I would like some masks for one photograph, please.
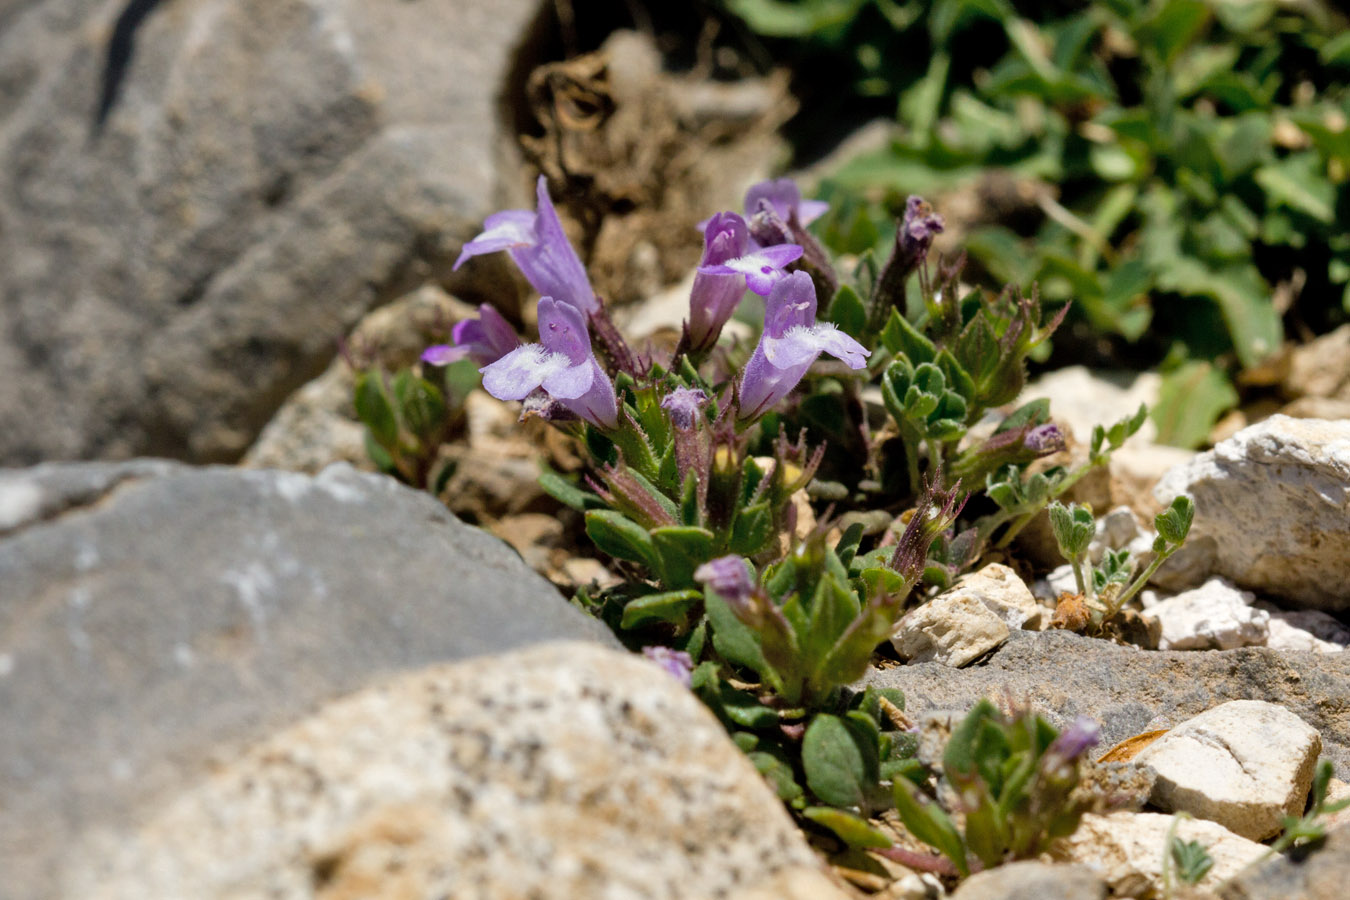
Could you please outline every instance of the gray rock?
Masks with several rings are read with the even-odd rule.
[[[0,14],[0,395],[0,463],[25,464],[56,458],[164,455],[209,462],[237,458],[286,395],[324,369],[338,339],[366,312],[445,270],[486,213],[525,201],[521,187],[505,180],[516,159],[500,118],[509,74],[543,4],[540,0],[468,0],[443,5],[398,0],[183,0],[130,4],[123,0],[31,0]]]
[[[1160,649],[1231,649],[1244,646],[1266,646],[1269,636],[1269,613],[1253,607],[1254,594],[1236,589],[1222,578],[1213,578],[1198,587],[1158,602],[1149,607],[1144,616],[1157,620],[1161,627]]]
[[[768,785],[696,697],[657,666],[629,654],[577,643],[559,643],[409,674],[330,704],[315,715],[271,737],[162,808],[149,824],[134,834],[109,836],[70,853],[66,897],[96,900],[353,897],[703,898],[749,894],[768,881],[781,889],[765,896],[847,897],[828,882],[817,859]],[[811,879],[814,891],[781,891],[793,881]]]
[[[334,466],[317,477],[282,472],[192,468],[160,461],[121,464],[52,464],[0,473],[0,795],[0,898],[48,896],[59,853],[79,832],[137,821],[143,809],[205,772],[212,762],[327,702],[389,673],[563,637],[586,638],[618,646],[601,624],[578,613],[500,541],[459,522],[434,500],[385,478]]]
[[[1343,900],[1350,877],[1350,825],[1333,830],[1322,844],[1282,856],[1275,856],[1240,873],[1218,892],[1226,900]]]
[[[980,698],[1027,700],[1061,728],[1082,714],[1101,723],[1103,748],[1145,731],[1170,727],[1227,700],[1259,699],[1282,705],[1321,733],[1324,754],[1343,776],[1350,771],[1350,652],[1332,653],[1274,651],[1267,648],[1243,648],[1227,651],[1144,651],[1062,631],[1013,631],[1008,641],[979,665],[959,670],[936,663],[913,664],[869,672],[864,682],[905,691],[907,713],[916,719],[932,709],[967,709]]]
[[[1107,894],[1107,886],[1090,868],[1078,865],[1054,865],[1037,861],[1024,861],[1007,864],[974,875],[962,883],[952,896],[952,900],[1095,900],[1104,900]]]
[[[1215,541],[1214,571],[1240,586],[1305,607],[1334,612],[1350,608],[1350,593],[1344,588],[1350,577],[1350,436],[1350,422],[1292,418],[1276,415],[1244,430],[1186,464],[1170,471],[1158,484],[1154,497],[1166,503],[1183,492],[1196,501],[1192,540],[1206,537]]]

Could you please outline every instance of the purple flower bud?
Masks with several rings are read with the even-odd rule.
[[[1041,456],[1047,455],[1063,450],[1066,445],[1064,434],[1058,426],[1051,423],[1032,428],[1023,438],[1023,443],[1026,448]]]
[[[468,357],[482,366],[489,365],[520,346],[519,337],[497,310],[488,303],[479,306],[479,319],[464,319],[455,325],[452,331],[453,345],[437,345],[427,348],[420,358],[431,365],[445,365]]]
[[[618,418],[617,401],[612,383],[594,357],[585,319],[576,307],[545,297],[537,305],[541,343],[521,346],[481,369],[484,389],[500,400],[522,400],[539,388],[581,418],[604,427],[614,427]]]
[[[699,412],[707,403],[709,398],[702,389],[681,387],[673,390],[661,401],[661,407],[667,411],[673,424],[681,431],[688,431],[694,428]]]
[[[745,368],[740,389],[739,418],[745,419],[757,418],[789,394],[822,352],[828,353],[855,369],[862,368],[870,351],[832,324],[815,322],[817,302],[813,281],[805,272],[796,272],[783,278],[770,294],[766,304],[765,326],[758,345]]]
[[[537,211],[507,210],[487,217],[483,232],[464,246],[453,268],[458,269],[469,257],[506,250],[529,282],[541,295],[574,306],[585,315],[595,312],[599,305],[582,264],[567,238],[548,193],[546,179],[542,174],[537,181]]]
[[[718,595],[734,608],[744,606],[756,590],[744,560],[740,556],[728,555],[710,561],[700,566],[694,573],[694,578]]]
[[[1100,727],[1095,721],[1085,716],[1078,716],[1068,728],[1059,734],[1047,749],[1046,754],[1055,756],[1062,760],[1075,761],[1089,750],[1097,745],[1100,739]]]
[[[746,288],[745,276],[738,272],[717,274],[700,271],[696,275],[690,298],[690,318],[687,326],[691,350],[699,351],[712,347],[725,324],[744,295]],[[705,225],[705,250],[700,266],[717,266],[745,255],[749,247],[749,238],[745,220],[735,213],[725,212],[713,216]]]
[[[755,243],[763,247],[795,243],[792,230],[790,226],[767,199],[760,199],[758,209],[752,210],[748,209],[750,234]]]
[[[662,646],[643,646],[642,652],[645,657],[658,665],[687,688],[691,686],[691,675],[693,667],[693,660],[689,653]]]
[[[916,258],[921,260],[925,257],[934,237],[944,231],[945,225],[943,218],[932,210],[932,206],[918,196],[910,196],[907,200],[905,212],[900,227],[900,246],[912,249]]]

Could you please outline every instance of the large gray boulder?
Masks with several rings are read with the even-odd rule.
[[[63,892],[71,900],[232,900],[243,897],[333,900],[340,898],[690,898],[844,900],[851,894],[834,886],[773,791],[696,696],[665,671],[640,658],[581,643],[558,643],[411,673],[334,702],[313,716],[265,740],[165,805],[145,827],[71,848]]]
[[[384,478],[335,465],[317,476],[141,461],[121,464],[49,464],[26,470],[0,470],[0,820],[0,899],[49,896],[65,848],[86,832],[131,827],[148,810],[231,754],[339,696],[401,671],[566,637],[619,646],[603,625],[576,610],[500,541],[461,523],[433,499]]]
[[[31,0],[0,5],[0,464],[29,464],[52,459],[157,455],[204,461],[235,460],[286,396],[321,371],[333,355],[335,342],[369,310],[450,267],[461,243],[496,208],[527,205],[515,182],[516,156],[501,119],[517,51],[532,35],[541,0]]]

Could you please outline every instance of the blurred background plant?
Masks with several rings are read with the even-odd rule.
[[[884,147],[860,152],[829,172],[818,193],[833,205],[819,232],[836,254],[887,247],[907,194],[921,191],[946,212],[949,229],[971,254],[970,277],[987,284],[1039,285],[1045,301],[1075,301],[1054,349],[1055,361],[1162,368],[1165,379],[1154,417],[1163,441],[1190,447],[1203,443],[1216,419],[1239,401],[1239,390],[1257,390],[1274,380],[1272,361],[1287,334],[1305,338],[1343,323],[1350,314],[1350,235],[1345,228],[1350,160],[1350,35],[1340,14],[1320,3],[1267,0],[1105,0],[1091,5],[997,0],[719,0],[777,62],[793,65],[799,80],[845,85],[853,103],[870,100],[898,118],[899,129]]]

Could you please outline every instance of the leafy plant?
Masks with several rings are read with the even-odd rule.
[[[1089,805],[1085,797],[1075,794],[1082,757],[1099,740],[1096,724],[1082,718],[1062,733],[1026,708],[1007,716],[986,700],[979,702],[953,730],[943,756],[942,774],[957,799],[962,826],[922,791],[925,778],[915,782],[900,777],[893,782],[896,810],[911,833],[943,854],[961,876],[1017,859],[1035,858],[1055,839],[1072,833]]]
[[[1175,498],[1169,508],[1156,516],[1154,522],[1157,535],[1152,546],[1152,558],[1143,570],[1136,573],[1136,566],[1128,551],[1107,550],[1100,565],[1094,567],[1088,560],[1088,551],[1096,530],[1095,519],[1090,509],[1075,503],[1067,507],[1057,501],[1050,504],[1049,513],[1052,531],[1061,553],[1072,567],[1078,592],[1087,603],[1090,631],[1099,633],[1112,621],[1166,560],[1182,546],[1188,534],[1194,515],[1193,501],[1184,494]]]

